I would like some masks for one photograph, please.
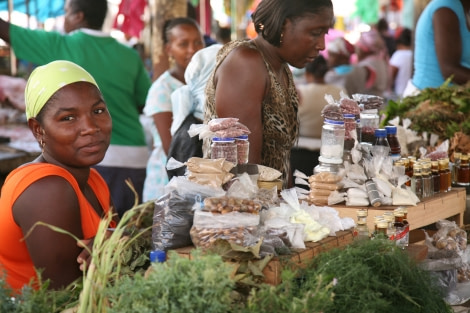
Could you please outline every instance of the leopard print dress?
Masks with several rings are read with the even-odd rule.
[[[299,101],[292,74],[287,64],[283,65],[288,77],[288,89],[286,90],[277,79],[271,67],[262,53],[252,41],[246,40],[235,40],[222,47],[218,54],[215,69],[222,63],[227,55],[234,49],[243,45],[258,50],[263,57],[270,79],[270,89],[267,94],[262,103],[263,143],[261,155],[261,165],[267,166],[282,171],[283,188],[287,188],[290,171],[290,152],[298,137],[299,124],[297,114]],[[204,124],[212,119],[217,118],[215,106],[215,98],[214,71],[208,81],[206,88],[206,102]],[[204,156],[208,158],[210,151],[210,141],[206,140],[203,147]]]

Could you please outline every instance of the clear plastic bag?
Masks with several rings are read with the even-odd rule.
[[[260,220],[259,215],[247,213],[232,212],[225,214],[215,214],[208,212],[199,210],[194,213],[194,221],[190,231],[191,240],[194,245],[203,249],[211,248],[214,243],[219,239],[227,240],[228,242],[247,247],[254,245],[259,241],[259,237],[257,235],[257,231]]]

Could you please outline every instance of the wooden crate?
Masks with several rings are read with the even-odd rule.
[[[318,242],[305,242],[306,248],[293,251],[291,255],[275,257],[267,264],[263,271],[265,278],[265,282],[269,284],[276,285],[281,282],[281,277],[282,269],[287,266],[300,267],[304,266],[316,256],[323,252],[339,247],[345,246],[353,241],[353,229],[349,230],[336,232],[336,236],[329,236]],[[181,248],[174,250],[181,256],[191,259],[191,251],[195,248],[192,246]]]
[[[273,258],[268,264],[263,271],[265,278],[265,282],[269,284],[276,285],[281,282],[281,274],[284,267],[291,266],[296,266],[300,267],[305,266],[316,256],[323,252],[329,251],[331,249],[345,246],[353,242],[353,230],[338,231],[335,236],[329,236],[318,242],[305,242],[306,248],[304,249],[293,251],[293,254],[288,256],[282,256]]]

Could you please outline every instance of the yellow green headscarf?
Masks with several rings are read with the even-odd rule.
[[[36,117],[46,103],[56,91],[65,86],[75,82],[80,82],[80,81],[92,83],[99,88],[93,77],[84,69],[78,65],[72,62],[63,60],[58,60],[36,68],[31,74],[27,82],[25,90],[26,118],[28,119],[32,117]]]

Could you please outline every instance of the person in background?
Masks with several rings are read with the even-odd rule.
[[[412,33],[410,29],[404,27],[400,32],[398,37],[396,41],[397,45],[397,48],[390,59],[390,68],[391,76],[393,84],[393,90],[396,97],[401,98],[408,82],[412,75],[413,64],[413,53],[411,49],[411,37]]]
[[[337,37],[328,43],[327,47],[328,55],[327,63],[328,62],[329,69],[324,78],[325,83],[328,84],[335,85],[344,89],[350,97],[351,95],[358,93],[364,93],[368,72],[366,67],[351,64],[351,57],[355,51],[355,47],[343,37]]]
[[[28,125],[42,149],[40,156],[33,161],[20,166],[9,174],[1,190],[0,207],[0,280],[5,271],[6,281],[11,288],[18,291],[33,280],[33,287],[38,287],[37,271],[41,271],[42,281],[50,280],[49,288],[58,289],[66,286],[83,275],[77,262],[82,255],[82,249],[71,235],[61,233],[46,226],[55,226],[81,239],[91,239],[96,235],[100,222],[112,209],[112,202],[107,184],[96,170],[91,168],[102,160],[110,143],[112,123],[104,98],[94,78],[81,67],[71,62],[58,60],[36,68],[29,77],[25,91],[26,113]],[[114,228],[116,220],[109,226]]]
[[[388,21],[384,18],[381,18],[377,23],[376,28],[384,42],[386,46],[388,56],[391,57],[395,51],[396,49],[396,44],[395,37],[391,34]]]
[[[133,206],[136,199],[133,192],[126,184],[125,179],[131,180],[141,200],[146,166],[149,154],[143,128],[139,118],[139,113],[145,102],[146,95],[151,84],[151,80],[137,51],[120,43],[109,35],[101,31],[107,12],[107,0],[66,0],[65,7],[64,29],[67,34],[28,29],[14,25],[0,19],[0,37],[11,45],[17,58],[31,62],[38,65],[43,65],[58,59],[71,61],[85,68],[97,81],[101,89],[113,121],[113,127],[110,146],[104,159],[95,167],[105,179],[110,188],[114,204],[120,215]]]
[[[250,129],[249,163],[259,164],[279,170],[282,174],[283,186],[287,187],[293,185],[290,181],[290,151],[298,137],[298,123],[297,112],[299,100],[289,65],[301,69],[314,60],[325,47],[325,37],[334,20],[333,6],[331,0],[262,0],[252,15],[252,19],[258,36],[254,39],[234,40],[226,44],[219,50],[216,67],[207,84],[206,94],[205,123],[215,118],[234,117]],[[205,156],[210,157],[210,140],[204,140],[203,151]]]
[[[152,85],[149,91],[144,110],[145,115],[153,117],[153,126],[151,130],[153,137],[153,150],[147,165],[147,173],[144,187],[143,198],[144,201],[154,200],[163,195],[163,188],[168,182],[168,178],[166,170],[167,156],[172,136],[170,130],[173,118],[171,98],[171,93],[186,83],[184,75],[186,69],[191,59],[195,53],[204,47],[204,40],[198,24],[194,19],[187,17],[178,17],[165,22],[164,26],[163,39],[166,52],[170,59],[170,68],[161,75]]]
[[[178,161],[185,162],[192,157],[203,157],[202,150],[202,143],[198,136],[190,137],[188,131],[193,124],[199,124],[203,123],[204,115],[205,93],[205,88],[208,80],[214,68],[217,53],[223,44],[214,44],[200,50],[194,54],[185,72],[185,76],[186,84],[176,89],[171,95],[173,118],[171,126],[171,134],[172,138],[168,155],[168,159],[173,158]],[[171,166],[166,171],[170,180],[173,176],[185,176],[186,167],[172,168]]]
[[[216,55],[222,46],[222,44],[215,44],[204,48],[195,53],[187,67],[184,75],[186,84],[176,89],[171,95],[172,108],[173,118],[170,131],[172,136],[182,124],[188,114],[194,114],[194,116],[202,122],[204,118],[205,88],[208,80],[215,66]]]
[[[470,0],[433,0],[425,7],[418,20],[415,31],[414,60],[414,71],[412,79],[408,84],[404,93],[404,96],[415,94],[421,90],[429,87],[436,88],[442,85],[448,78],[452,77],[452,83],[462,85],[468,82],[470,78]]]
[[[389,59],[387,49],[385,43],[380,35],[376,30],[373,29],[367,32],[362,32],[358,41],[356,44],[356,52],[358,57],[358,61],[357,65],[365,67],[368,71],[364,93],[367,94],[374,95],[382,97],[386,96],[389,91],[391,83],[389,68]]]
[[[324,95],[330,95],[336,100],[340,100],[342,91],[345,95],[346,93],[344,89],[334,85],[326,84],[324,80],[325,73],[328,71],[328,64],[323,56],[319,55],[314,61],[307,64],[305,74],[307,84],[298,85],[297,88],[300,102],[298,111],[299,125],[299,139],[297,143],[291,150],[291,163],[292,173],[296,169],[309,176],[313,174],[313,168],[318,164],[318,160],[321,144],[321,134],[323,122],[321,111],[328,103]]]
[[[231,37],[231,28],[229,27],[220,27],[219,25],[219,27],[216,34],[216,38],[218,43],[223,44],[230,42],[232,40]]]

